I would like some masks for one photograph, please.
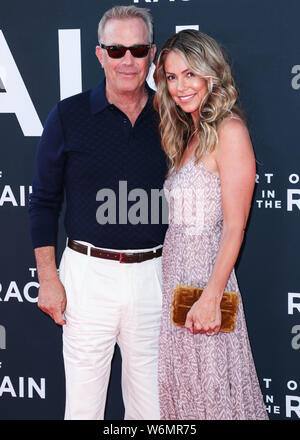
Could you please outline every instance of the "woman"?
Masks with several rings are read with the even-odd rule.
[[[168,39],[160,54],[155,73],[157,89],[155,104],[161,117],[160,128],[163,147],[169,160],[169,173],[164,188],[170,207],[170,219],[163,250],[163,309],[160,342],[159,375],[161,419],[268,419],[258,381],[247,333],[242,303],[234,270],[234,265],[240,249],[250,208],[255,179],[255,159],[248,132],[236,102],[237,93],[230,69],[217,43],[205,34],[194,30],[185,30]],[[178,284],[192,285],[204,288],[201,298],[195,302],[187,316],[184,328],[175,326],[170,320],[172,293]],[[229,333],[220,332],[221,317],[220,303],[224,290],[234,291],[239,293],[239,307],[235,330]]]

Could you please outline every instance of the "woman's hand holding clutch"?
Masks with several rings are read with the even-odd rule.
[[[208,291],[208,288],[205,288],[201,296],[193,305],[188,313],[186,318],[185,327],[193,334],[198,334],[196,333],[205,334],[208,336],[217,335],[219,332],[221,324],[221,319],[220,298]]]

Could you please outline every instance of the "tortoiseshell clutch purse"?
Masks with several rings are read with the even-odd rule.
[[[172,303],[171,320],[174,325],[184,327],[186,316],[192,306],[200,297],[204,289],[198,287],[182,285],[177,285],[177,286],[173,293]],[[235,329],[239,298],[237,292],[224,291],[220,306],[221,310],[222,319],[220,331],[225,333],[233,331]]]

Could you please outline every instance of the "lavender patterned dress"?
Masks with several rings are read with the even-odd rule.
[[[163,305],[159,352],[159,387],[161,419],[174,420],[200,419],[205,420],[243,420],[268,419],[259,384],[248,338],[241,297],[240,298],[236,329],[230,333],[220,333],[216,336],[208,336],[200,334],[192,335],[187,329],[174,326],[170,319],[172,292],[178,283],[205,287],[212,272],[222,232],[222,211],[220,182],[218,177],[206,169],[202,162],[197,165],[192,161],[181,168],[178,173],[173,172],[166,181],[164,187],[170,210],[169,226],[164,243],[162,260],[163,294]],[[239,291],[235,274],[232,270],[225,290]]]

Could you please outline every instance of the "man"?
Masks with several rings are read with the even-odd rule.
[[[156,50],[152,40],[152,22],[148,9],[120,6],[108,10],[101,19],[98,30],[99,44],[96,49],[96,55],[105,72],[105,80],[94,89],[66,99],[57,104],[48,117],[38,149],[35,175],[30,205],[31,231],[36,258],[40,287],[38,305],[58,324],[63,326],[63,349],[66,378],[66,406],[65,419],[103,419],[110,368],[115,342],[119,345],[122,357],[122,388],[126,419],[159,419],[157,379],[158,340],[161,308],[161,252],[166,226],[158,221],[152,197],[155,191],[161,189],[166,172],[165,158],[160,145],[157,117],[152,106],[153,93],[145,81]],[[68,241],[60,265],[60,280],[57,274],[55,254],[57,223],[64,192],[66,199],[65,225]]]

